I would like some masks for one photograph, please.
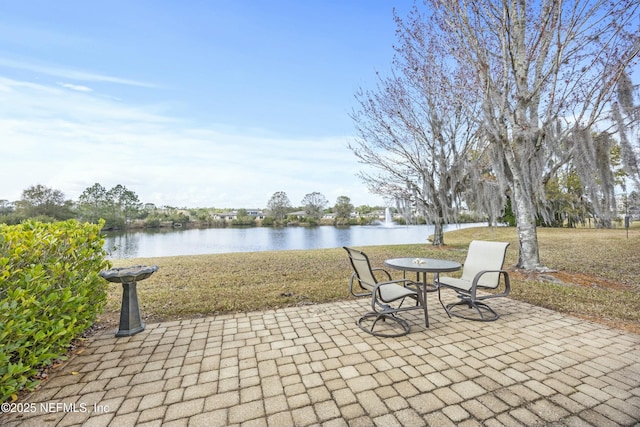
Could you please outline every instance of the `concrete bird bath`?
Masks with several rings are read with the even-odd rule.
[[[98,274],[109,282],[122,283],[123,287],[123,293],[120,317],[119,329],[115,336],[118,337],[131,336],[144,330],[145,326],[142,322],[138,302],[136,286],[137,282],[145,279],[149,277],[158,270],[158,266],[135,266],[124,268],[115,268],[108,270],[102,271]]]

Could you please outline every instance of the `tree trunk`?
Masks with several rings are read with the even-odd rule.
[[[530,195],[525,192],[522,185],[518,181],[514,181],[513,190],[513,207],[515,211],[516,221],[516,227],[519,244],[519,259],[517,267],[522,268],[528,271],[532,271],[541,269],[537,234],[535,212],[536,210]]]
[[[435,246],[439,246],[444,245],[444,244],[443,221],[441,219],[437,219],[434,223],[434,231],[432,245]]]

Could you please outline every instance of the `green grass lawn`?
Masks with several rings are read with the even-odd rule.
[[[562,284],[545,281],[545,276],[525,274],[514,269],[518,258],[518,246],[515,229],[482,227],[446,232],[444,248],[421,244],[359,247],[368,254],[374,266],[382,267],[385,259],[396,257],[428,257],[464,261],[469,243],[473,239],[510,241],[505,267],[511,271],[512,285],[511,298],[597,321],[640,334],[640,224],[635,223],[628,236],[624,227],[610,230],[538,228],[541,262],[558,273],[552,273]],[[147,323],[205,316],[221,313],[270,309],[301,304],[321,303],[350,298],[348,284],[351,271],[345,251],[340,249],[329,249],[240,253],[153,258],[114,261],[115,268],[136,265],[158,265],[160,270],[150,278],[137,284],[141,312]],[[118,318],[122,289],[119,284],[110,284],[108,303],[101,321],[115,324]],[[395,278],[401,278],[402,272],[393,272]]]

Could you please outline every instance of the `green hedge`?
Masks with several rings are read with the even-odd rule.
[[[39,382],[32,377],[42,368],[63,357],[73,339],[79,337],[95,320],[106,301],[107,282],[97,274],[111,265],[105,258],[104,241],[100,233],[103,224],[81,224],[74,220],[64,222],[46,223],[31,221],[11,226],[0,224],[0,402],[17,398],[16,393],[23,389],[32,390]]]

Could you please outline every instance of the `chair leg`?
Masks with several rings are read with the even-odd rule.
[[[449,304],[445,306],[445,310],[449,315],[474,321],[484,321],[482,322],[495,321],[501,316],[485,303],[477,301],[473,301],[468,298],[461,297],[461,301]],[[472,312],[470,314],[462,313],[461,310],[453,310],[458,307],[465,306]]]
[[[451,317],[451,313],[450,315],[449,311],[443,302],[441,298],[441,290],[442,286],[438,286],[438,298],[441,305],[447,314],[450,319]]]
[[[357,325],[364,331],[372,335],[380,337],[398,337],[406,335],[410,332],[410,326],[407,321],[392,314],[370,312],[361,317],[357,322]],[[377,332],[373,330],[380,319],[384,322],[389,320],[401,328],[401,332]],[[370,328],[367,327],[362,323],[371,321],[372,318],[373,320]],[[392,326],[388,327],[392,329]]]

